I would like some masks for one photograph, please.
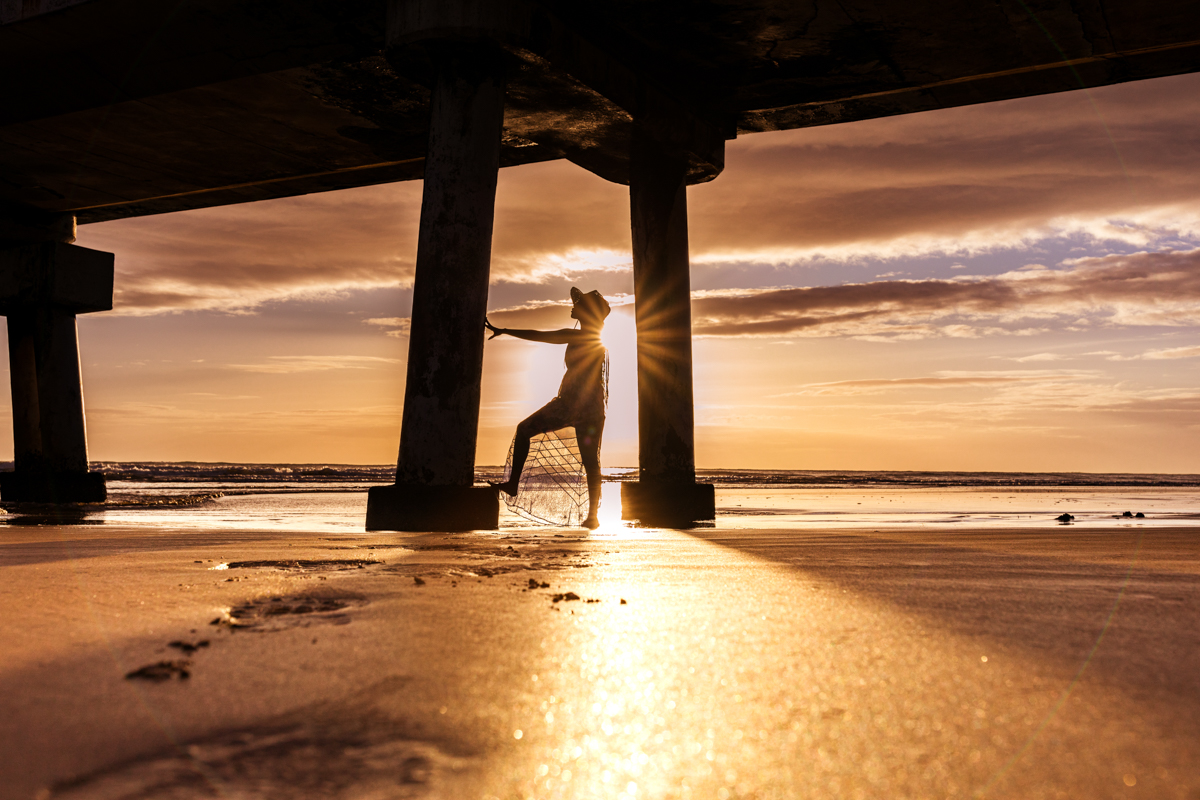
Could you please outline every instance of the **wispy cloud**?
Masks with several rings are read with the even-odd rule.
[[[251,364],[230,364],[227,368],[247,372],[278,374],[351,369],[370,369],[400,363],[400,359],[366,356],[340,355],[342,356],[270,356],[267,363]]]
[[[795,391],[776,396],[808,396],[876,394],[889,391],[915,389],[957,389],[967,387],[997,387],[1018,384],[1043,383],[1056,383],[1094,378],[1098,373],[1087,371],[1065,371],[1055,372],[1032,370],[1024,371],[966,372],[942,372],[934,375],[908,378],[852,380],[807,384]]]
[[[1008,359],[1019,363],[1044,362],[1071,360],[1066,357],[1059,354],[1051,353],[1039,353],[1021,357],[1015,357]]]
[[[405,338],[409,336],[411,327],[411,317],[388,317],[386,318],[369,318],[364,320],[365,324],[373,326],[386,328],[386,335],[398,338]]]
[[[1091,355],[1105,355],[1106,360],[1122,362],[1146,360],[1167,360],[1200,357],[1200,346],[1186,346],[1174,348],[1151,350],[1136,354],[1126,354],[1108,351],[1101,351]]]
[[[553,279],[573,279],[585,274],[601,272],[629,272],[632,268],[632,257],[630,251],[607,248],[569,247],[562,251],[524,248],[524,252],[512,255],[498,254],[493,263],[493,276],[513,282],[540,283]]]
[[[1200,357],[1200,346],[1187,346],[1181,347],[1150,351],[1142,354],[1141,358],[1151,360],[1193,358]]]

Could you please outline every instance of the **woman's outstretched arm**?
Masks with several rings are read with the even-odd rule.
[[[550,331],[545,331],[522,329],[504,329],[495,327],[485,317],[485,325],[492,333],[491,339],[502,334],[529,341],[553,344],[568,344],[582,339],[584,334],[583,330],[569,329],[562,329]]]

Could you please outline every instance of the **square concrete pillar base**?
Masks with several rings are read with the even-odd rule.
[[[704,483],[630,482],[621,484],[622,518],[626,520],[636,520],[644,525],[671,527],[689,527],[696,523],[715,519],[715,489],[713,485]]]
[[[369,491],[366,524],[366,530],[419,531],[445,531],[494,530],[498,528],[499,504],[496,491],[488,487],[432,486],[412,484],[394,484],[372,487]]]
[[[56,473],[14,471],[0,473],[0,500],[7,502],[45,503],[54,504],[77,503],[103,503],[107,498],[106,482],[103,474],[98,472]]]

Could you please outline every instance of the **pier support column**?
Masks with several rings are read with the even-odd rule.
[[[695,482],[693,391],[689,261],[686,195],[686,161],[667,152],[646,135],[635,132],[630,161],[630,189],[637,344],[639,426],[639,482],[622,484],[623,517],[654,525],[683,525],[715,517],[714,486]]]
[[[484,44],[439,44],[434,57],[436,68],[418,244],[405,395],[396,484],[370,489],[366,525],[369,530],[451,530],[494,529],[498,524],[498,503],[494,489],[473,487],[494,208],[505,93],[502,64]]]
[[[112,309],[113,255],[56,241],[0,250],[0,309],[7,317],[15,456],[14,471],[0,473],[0,499],[10,502],[66,503],[71,502],[101,502],[107,497],[103,474],[89,472],[76,321],[76,314]]]

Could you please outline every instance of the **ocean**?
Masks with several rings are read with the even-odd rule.
[[[1134,526],[1192,526],[1200,519],[1200,475],[1145,474],[753,470],[698,470],[698,479],[717,486],[717,528],[737,529],[794,528],[869,529],[925,526],[950,527],[1052,527],[1065,524],[1120,528]],[[92,468],[107,475],[110,500],[105,504],[84,506],[69,514],[6,505],[1,522],[8,525],[79,524],[187,529],[363,532],[368,488],[393,481],[394,465],[252,464],[180,462],[93,462]],[[636,468],[607,468],[599,536],[622,530],[619,483],[637,478]],[[501,528],[538,527],[502,508]],[[479,482],[500,479],[503,467],[481,467],[476,476]],[[1064,513],[1074,517],[1066,524],[1057,519]]]

